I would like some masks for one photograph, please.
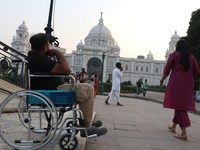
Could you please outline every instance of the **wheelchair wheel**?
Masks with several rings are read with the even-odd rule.
[[[27,103],[26,99],[24,100],[25,99],[21,99],[18,107],[18,111],[21,113],[18,113],[20,120],[23,125],[28,128],[27,123],[25,123],[24,119],[28,118],[27,117],[27,115],[26,111],[23,110],[26,109],[27,105]],[[31,127],[33,129],[32,131],[36,133],[45,133],[48,131],[46,130],[37,130],[39,129],[34,130],[35,128],[32,124]],[[36,113],[39,118],[45,118],[41,116],[45,116],[45,112],[43,111],[41,111]],[[61,115],[60,118],[56,119],[58,120],[58,125],[60,124],[63,118],[63,115]],[[38,123],[35,124],[41,124],[42,122],[43,121],[38,119]]]
[[[73,125],[73,121],[68,121],[66,125],[66,127],[71,127],[72,128]],[[72,133],[72,129],[67,129],[66,131],[69,133]],[[76,130],[76,134],[78,134],[79,130]],[[78,124],[76,122],[76,127],[78,127]]]
[[[59,146],[61,150],[76,150],[78,146],[78,140],[76,136],[73,138],[72,142],[68,145],[69,140],[70,142],[71,137],[71,133],[65,133],[67,134],[63,134],[60,138],[59,142]]]
[[[52,139],[56,132],[57,124],[57,111],[53,103],[48,97],[43,94],[36,91],[28,90],[23,90],[14,93],[7,97],[2,103],[0,109],[0,129],[1,127],[0,135],[4,141],[6,143],[10,146],[16,149],[22,149],[27,150],[38,149],[42,147],[48,143]]]
[[[24,97],[19,101],[18,110],[18,116],[21,122],[24,126],[24,128],[25,126],[28,130],[29,126],[28,127],[29,124],[27,124],[28,120],[27,105],[27,102],[26,97]],[[40,122],[36,123],[36,119],[34,124],[30,124],[30,127],[31,128],[33,132],[38,133],[45,133],[48,131],[44,130],[35,130],[35,127],[32,125],[36,124],[40,124],[38,123]],[[43,118],[41,117],[43,112],[42,111],[38,112],[40,111],[34,113],[38,115],[35,116],[38,116],[39,118]],[[31,113],[32,115],[33,117],[33,112]],[[40,116],[39,114],[40,112]]]

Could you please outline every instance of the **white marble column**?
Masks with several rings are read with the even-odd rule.
[[[88,59],[87,61],[87,55],[83,55],[82,58],[83,56],[83,61],[82,68],[88,69],[87,68],[87,63]],[[87,73],[87,70],[86,71]]]
[[[153,85],[154,84],[153,82],[154,78],[153,80],[154,67],[154,63],[150,63],[150,84]]]
[[[107,71],[107,67],[108,57],[106,55],[104,61],[103,74],[103,80],[102,78],[103,82],[106,82],[107,78],[108,80]]]

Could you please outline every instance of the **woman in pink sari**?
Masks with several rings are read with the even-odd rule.
[[[190,120],[188,116],[187,111],[195,111],[195,107],[194,90],[193,92],[194,86],[194,76],[200,75],[200,71],[197,63],[195,58],[191,53],[190,55],[190,50],[187,41],[183,40],[179,40],[177,43],[175,52],[170,55],[168,59],[167,63],[164,69],[164,73],[162,79],[160,80],[160,84],[161,88],[163,86],[163,82],[168,75],[170,74],[170,76],[168,84],[166,90],[164,101],[164,107],[174,109],[174,117],[172,121],[174,123],[170,126],[168,126],[168,128],[171,132],[176,133],[176,127],[179,123],[182,133],[174,136],[176,138],[187,141],[188,140],[186,130],[186,128],[191,126]]]
[[[98,93],[99,79],[97,77],[97,75],[95,75],[94,79],[93,77],[94,85],[94,97],[99,94]]]

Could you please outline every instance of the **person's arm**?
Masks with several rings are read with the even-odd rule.
[[[174,57],[175,53],[172,53],[172,55],[171,53],[169,57],[166,65],[163,72],[163,75],[160,81],[160,88],[164,87],[163,86],[163,83],[166,78],[169,74],[173,67],[174,63]]]
[[[65,57],[64,56],[59,50],[52,49],[48,51],[46,55],[49,56],[55,56],[57,60],[57,62],[53,69],[50,71],[53,73],[70,73],[71,71],[70,72],[70,67]]]
[[[167,76],[168,75],[163,75],[161,80],[160,81],[160,88],[164,87],[163,86],[163,83]]]

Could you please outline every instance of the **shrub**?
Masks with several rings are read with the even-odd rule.
[[[121,85],[121,91],[119,92],[124,93],[135,93],[136,91],[136,87],[131,85],[127,85],[127,84],[131,84],[131,82],[127,81],[129,82],[123,82]],[[163,92],[165,92],[166,88],[166,86],[165,86],[162,88],[161,89],[158,85],[156,86],[150,86],[148,87],[148,91]],[[104,88],[104,92],[109,92],[111,91],[112,83],[104,82],[106,83],[103,83]],[[140,93],[141,93],[143,88],[140,88]]]

